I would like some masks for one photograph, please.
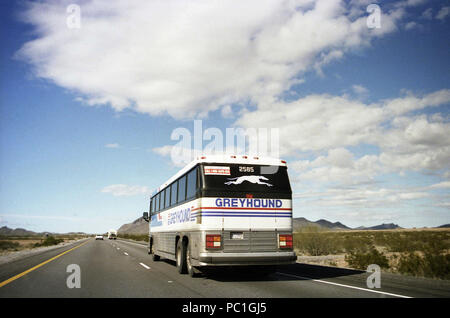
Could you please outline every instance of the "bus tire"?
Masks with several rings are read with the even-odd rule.
[[[186,244],[183,244],[182,240],[180,239],[177,244],[176,251],[176,265],[179,273],[182,274],[186,274],[187,272],[186,259]]]
[[[198,276],[199,272],[199,270],[195,267],[192,264],[192,258],[190,250],[190,246],[188,243],[187,247],[186,258],[186,265],[188,274],[190,277],[194,277]]]
[[[155,254],[153,242],[152,240],[149,245],[148,253],[152,255],[152,261],[156,261],[155,262],[160,260],[160,256]]]

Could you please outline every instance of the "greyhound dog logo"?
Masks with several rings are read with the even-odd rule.
[[[268,181],[269,179],[263,176],[258,176],[250,175],[248,176],[244,176],[232,178],[226,178],[231,181],[229,181],[224,183],[224,184],[229,185],[237,185],[242,183],[245,181],[252,183],[265,185],[270,187],[273,186],[272,184],[265,182],[262,181]]]

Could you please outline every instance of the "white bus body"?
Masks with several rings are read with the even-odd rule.
[[[206,266],[260,265],[262,266],[294,263],[297,257],[293,251],[292,234],[292,194],[287,173],[287,165],[283,160],[241,156],[202,156],[192,162],[161,186],[152,197],[150,203],[149,234],[149,254],[153,254],[153,259],[157,261],[161,257],[175,260],[180,273],[188,272],[193,275],[196,268]]]

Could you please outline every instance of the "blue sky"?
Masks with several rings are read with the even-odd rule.
[[[148,206],[148,193],[178,170],[167,151],[177,144],[170,136],[176,128],[183,127],[193,131],[193,119],[202,119],[204,128],[257,127],[280,128],[280,154],[287,160],[294,191],[294,216],[317,220],[323,218],[353,227],[393,222],[405,227],[437,226],[450,222],[450,112],[449,3],[445,1],[400,1],[378,2],[382,13],[380,29],[370,29],[365,25],[368,1],[292,1],[296,6],[270,0],[261,2],[249,1],[236,6],[225,1],[209,5],[204,1],[161,3],[153,1],[135,2],[132,6],[121,3],[82,1],[1,3],[1,13],[0,178],[0,226],[23,227],[31,230],[63,232],[74,231],[101,232],[135,220]],[[66,22],[71,13],[65,10],[72,3],[78,4],[81,11],[80,28],[68,28]]]

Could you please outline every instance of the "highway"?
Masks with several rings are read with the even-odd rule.
[[[450,297],[450,281],[408,277],[386,273],[381,273],[381,288],[368,289],[366,281],[370,273],[337,268],[302,264],[298,263],[281,268],[275,273],[265,277],[254,277],[226,271],[210,273],[193,278],[178,273],[173,262],[164,260],[153,262],[147,252],[146,246],[138,243],[121,240],[95,240],[91,238],[86,240],[0,265],[0,298],[28,297],[75,298],[101,297],[190,298],[304,298],[312,297],[379,298],[432,297]],[[77,264],[80,269],[80,288],[69,288],[66,281],[71,273],[66,271],[70,264]]]

